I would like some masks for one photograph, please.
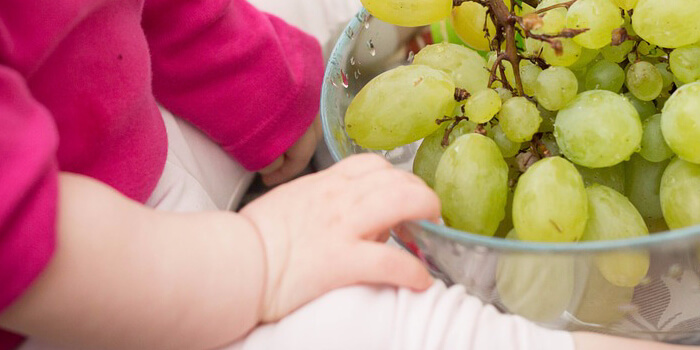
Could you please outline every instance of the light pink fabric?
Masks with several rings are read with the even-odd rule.
[[[272,16],[259,12],[243,0],[132,0],[0,0],[0,126],[0,231],[0,311],[15,300],[44,267],[53,250],[58,170],[88,175],[107,183],[133,199],[144,201],[150,196],[161,174],[166,159],[167,137],[155,100],[204,131],[247,169],[256,170],[268,164],[287,149],[306,129],[317,113],[323,60],[317,41]],[[12,348],[9,341],[0,332],[0,349]]]

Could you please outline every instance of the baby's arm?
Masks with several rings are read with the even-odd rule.
[[[265,267],[263,249],[256,231],[246,219],[233,213],[209,213],[178,215],[155,212],[125,198],[104,184],[82,176],[62,174],[59,181],[60,187],[57,249],[49,265],[23,296],[1,315],[0,324],[4,328],[74,348],[127,349],[203,349],[227,343],[248,331],[259,322]]]
[[[421,294],[404,289],[356,286],[340,289],[329,293],[298,310],[279,322],[262,326],[256,329],[245,339],[223,350],[261,350],[265,349],[318,350],[481,350],[613,350],[623,349],[646,350],[689,350],[698,348],[677,346],[587,333],[569,333],[542,328],[520,317],[500,314],[493,306],[483,304],[477,298],[467,295],[461,286],[446,288],[440,281]]]

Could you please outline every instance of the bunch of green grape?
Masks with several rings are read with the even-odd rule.
[[[626,239],[700,224],[700,30],[700,0],[542,0],[535,9],[517,0],[512,15],[532,22],[526,29],[521,21],[511,23],[520,37],[518,45],[519,67],[513,67],[511,60],[503,59],[504,47],[494,47],[494,37],[502,27],[482,1],[424,0],[362,0],[367,10],[379,19],[399,26],[420,26],[447,20],[463,44],[441,43],[427,46],[415,55],[411,63],[386,72],[369,82],[354,98],[345,115],[346,133],[361,147],[376,150],[388,150],[422,140],[414,162],[414,170],[440,197],[445,225],[473,234],[540,242],[573,242]],[[643,280],[649,267],[648,253],[624,252],[597,255],[595,265],[603,279],[626,293]],[[562,37],[558,34],[577,29],[576,35]],[[513,269],[503,265],[503,275]],[[500,0],[510,9],[510,0]],[[483,56],[476,51],[491,51]]]

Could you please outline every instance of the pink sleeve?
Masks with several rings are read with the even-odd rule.
[[[50,258],[54,249],[56,216],[57,188],[57,167],[55,157],[58,140],[58,135],[49,112],[33,99],[22,77],[16,72],[0,65],[0,138],[0,312],[15,300],[41,272]]]
[[[158,101],[175,114],[189,121],[207,134],[247,169],[257,170],[267,165],[289,148],[308,128],[318,111],[323,68],[321,48],[316,40],[273,16],[262,13],[243,0],[146,0],[143,25],[151,49],[153,69],[153,89]]]

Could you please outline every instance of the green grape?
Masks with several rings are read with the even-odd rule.
[[[663,63],[659,63],[655,64],[655,66],[661,75],[663,79],[663,84],[662,93],[663,95],[663,91],[668,91],[673,83],[674,79],[674,74],[671,72],[670,67],[668,63],[662,62]]]
[[[533,135],[538,131],[542,119],[535,104],[531,102],[524,97],[515,97],[506,101],[503,105],[499,115],[500,125],[507,138],[514,142],[520,143],[531,140]]]
[[[650,162],[638,155],[633,155],[630,160],[625,165],[625,193],[628,198],[640,213],[651,231],[659,231],[664,229],[665,224],[661,207],[660,190],[661,178],[669,162],[668,160],[656,163]]]
[[[621,287],[614,285],[607,281],[596,267],[583,266],[586,264],[580,263],[577,266],[576,282],[586,284],[583,286],[577,286],[577,289],[582,289],[581,295],[578,303],[574,304],[574,310],[573,314],[575,318],[582,322],[600,325],[610,325],[621,320],[626,315],[627,311],[619,306],[628,305],[632,302],[634,292],[634,288],[628,287]]]
[[[450,77],[444,72],[421,65],[399,66],[381,74],[366,84],[349,105],[345,117],[345,125],[348,136],[361,146],[370,149],[382,149],[389,150],[416,141],[429,135],[438,128],[435,119],[452,114],[456,103],[454,99],[455,86]]]
[[[581,166],[575,166],[581,175],[585,185],[587,187],[597,184],[611,188],[621,193],[625,194],[625,167],[623,163],[621,163],[612,167],[592,169]]]
[[[574,64],[580,57],[582,50],[581,46],[580,46],[571,39],[559,39],[562,45],[562,52],[559,56],[550,44],[544,44],[542,48],[542,56],[550,65],[557,66],[561,66],[565,67]]]
[[[413,27],[427,25],[445,18],[449,17],[452,9],[452,1],[446,0],[361,0],[362,4],[372,15],[385,22],[400,26]]]
[[[599,51],[586,48],[582,48],[581,54],[576,62],[567,68],[575,70],[584,68],[600,57]]]
[[[585,92],[579,95],[565,108],[558,113],[555,125],[555,135],[562,152],[568,159],[577,164],[592,168],[600,168],[613,166],[629,158],[640,147],[642,135],[642,126],[637,111],[625,98],[612,92],[603,90],[595,90]]]
[[[578,44],[583,47],[591,49],[599,49],[611,43],[613,30],[622,26],[624,22],[618,7],[613,4],[608,0],[577,0],[569,9],[566,18],[566,24],[567,28],[580,29],[588,28],[589,30],[574,37],[573,40]]]
[[[581,177],[575,167],[563,158],[557,157],[551,157],[540,160],[532,166],[521,176],[515,191],[513,206],[513,221],[519,237],[524,241],[557,242],[577,242],[583,234],[588,216],[588,207],[585,188]]]
[[[671,229],[677,229],[696,225],[700,224],[700,165],[687,162],[681,159],[675,158],[666,169],[662,177],[660,188],[660,197],[663,214],[666,222]]]
[[[694,45],[679,48],[672,51],[670,55],[670,68],[673,73],[681,82],[686,83],[694,82],[700,79],[700,46]]]
[[[498,94],[501,99],[502,105],[506,103],[505,102],[513,97],[513,95],[511,91],[505,88],[501,87],[496,87],[495,90]]]
[[[662,57],[667,55],[664,51],[656,45],[654,45],[644,41],[643,41],[638,44],[637,51],[641,56],[645,56],[647,59],[652,58]]]
[[[413,62],[414,65],[425,65],[443,71],[451,76],[457,87],[462,88],[473,94],[479,91],[487,88],[489,77],[489,72],[485,69],[486,65],[484,58],[474,51],[463,46],[449,43],[441,43],[427,46],[419,51],[415,56]]]
[[[452,10],[452,24],[455,31],[462,41],[471,47],[477,50],[486,51],[490,51],[490,42],[485,36],[484,29],[487,18],[487,8],[475,2],[463,2],[460,6],[456,7]],[[489,17],[487,26],[489,33],[495,33],[495,26]]]
[[[700,18],[700,3],[696,0],[639,0],[635,7],[632,19],[633,28],[639,36],[650,43],[667,48],[677,48],[695,43],[700,40],[700,22],[696,19]]]
[[[416,154],[413,165],[413,173],[423,179],[430,187],[434,187],[435,179],[435,173],[440,159],[445,150],[442,143],[446,129],[451,123],[443,123],[438,130],[426,137],[421,144]],[[451,144],[454,140],[460,136],[474,132],[477,126],[477,124],[465,120],[460,122],[452,131],[448,138],[448,144]]]
[[[575,98],[578,90],[578,82],[573,72],[566,68],[562,67],[550,67],[542,72],[538,77],[535,87],[535,94],[540,104],[545,108],[549,110],[556,111],[566,106],[569,102]]]
[[[547,255],[512,253],[499,257],[496,276],[496,287],[498,291],[500,301],[509,311],[534,321],[543,322],[555,320],[565,312],[571,301],[574,293],[574,258],[570,256],[556,255]]]
[[[495,90],[491,89],[485,89],[477,92],[467,99],[465,106],[465,112],[470,121],[472,121],[478,124],[482,124],[491,120],[500,110],[502,105],[501,98]]]
[[[626,11],[623,17],[624,21],[623,28],[627,31],[628,35],[632,37],[636,37],[637,35],[633,28],[631,14],[630,12]],[[632,0],[636,3],[637,0]]]
[[[543,42],[540,40],[535,39],[531,38],[526,38],[524,41],[524,45],[525,51],[524,49],[523,55],[526,57],[538,57],[543,49]]]
[[[489,138],[478,134],[472,133],[458,138],[450,145],[443,155],[438,165],[435,178],[435,190],[441,200],[443,217],[447,225],[458,229],[477,234],[493,236],[505,215],[505,210],[508,188],[508,168],[496,143]]]
[[[588,67],[583,67],[585,68],[574,70],[572,70],[572,71],[576,77],[577,78],[578,88],[577,92],[580,93],[584,91],[586,91],[585,84],[586,76],[588,72]]]
[[[614,4],[627,11],[628,11],[634,8],[638,1],[639,0],[611,0]]]
[[[622,95],[632,104],[639,114],[641,120],[645,120],[650,117],[657,113],[657,109],[653,101],[643,101],[636,98],[632,93],[629,92]]]
[[[554,35],[559,33],[566,27],[567,11],[565,8],[557,8],[545,12],[541,15],[542,19],[542,26],[531,31],[535,34],[543,34]],[[543,1],[535,8],[539,10],[556,4],[562,1]]]
[[[608,90],[616,93],[620,91],[625,82],[625,71],[618,65],[606,60],[601,60],[587,70],[585,88],[587,90]]]
[[[673,94],[666,103],[663,110],[661,124],[663,135],[667,143],[674,152],[681,158],[687,161],[695,163],[700,163],[700,145],[697,140],[700,140],[700,115],[698,112],[700,109],[700,82],[695,82],[683,86],[677,90]]]
[[[521,79],[523,87],[525,94],[531,96],[535,94],[535,87],[537,78],[542,71],[540,67],[527,60],[522,60],[520,64],[520,71]]]
[[[556,118],[557,112],[551,111],[546,109],[540,105],[538,105],[538,109],[543,120],[538,131],[541,132],[546,132],[550,133],[554,131],[554,125]]]
[[[635,41],[628,40],[617,46],[613,46],[609,45],[602,48],[600,51],[605,60],[615,63],[620,63],[627,59],[628,54],[634,49],[635,45]]]
[[[655,66],[648,62],[644,61],[641,61],[631,64],[626,73],[626,86],[634,96],[643,101],[651,101],[658,97],[663,87],[663,78]]]
[[[656,114],[643,122],[643,136],[641,144],[641,149],[639,152],[642,157],[651,162],[660,162],[670,158],[674,155],[673,151],[669,148],[664,139],[661,128],[661,114]]]
[[[642,217],[632,203],[622,194],[606,186],[595,184],[586,189],[588,200],[588,220],[585,231],[582,237],[582,241],[618,240],[646,236],[650,233]],[[622,287],[633,287],[639,284],[646,275],[649,268],[649,253],[640,251],[622,252],[612,252],[600,253],[594,257],[596,265],[602,274],[610,283]]]
[[[511,141],[502,130],[500,125],[496,125],[492,130],[493,135],[493,139],[496,143],[501,151],[504,158],[509,158],[513,157],[519,153],[521,147],[521,143]]]

